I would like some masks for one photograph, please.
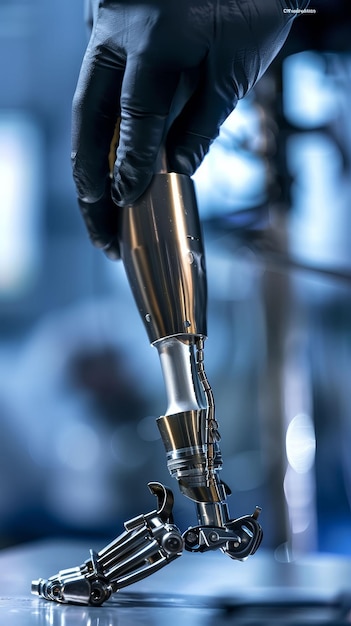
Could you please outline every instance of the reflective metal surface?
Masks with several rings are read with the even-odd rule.
[[[100,606],[114,593],[127,586],[139,581],[167,565],[182,554],[184,543],[178,528],[171,522],[174,498],[172,492],[160,483],[149,483],[149,490],[158,498],[158,509],[146,514],[142,514],[124,523],[125,531],[99,552],[90,549],[90,557],[80,566],[62,570],[46,579],[42,578],[33,580],[31,590],[33,595],[39,596],[43,599],[65,604],[69,603],[96,606]]]
[[[115,595],[101,607],[83,607],[45,602],[31,595],[30,586],[39,569],[45,575],[62,568],[69,562],[82,562],[86,556],[87,544],[67,542],[39,543],[0,551],[0,623],[6,626],[165,626],[228,626],[260,625],[265,626],[292,624],[351,624],[350,603],[351,560],[340,557],[321,555],[290,563],[277,561],[272,554],[261,551],[251,560],[236,564],[217,553],[193,555],[186,553],[167,568]]]
[[[100,606],[110,599],[111,595],[155,573],[182,555],[184,548],[190,552],[203,552],[218,550],[228,554],[232,559],[241,560],[256,552],[262,540],[262,530],[257,521],[260,510],[256,509],[253,515],[231,520],[227,517],[221,517],[216,526],[204,525],[200,517],[198,526],[190,527],[181,535],[180,530],[173,524],[173,509],[174,499],[172,491],[160,483],[148,483],[149,491],[157,497],[158,508],[146,514],[141,514],[124,523],[125,531],[100,551],[90,550],[90,558],[85,560],[81,565],[63,569],[47,578],[36,578],[31,585],[32,594],[45,600],[65,604],[78,604],[84,606]],[[221,524],[223,518],[225,523]]]
[[[151,343],[168,336],[179,335],[206,335],[207,286],[206,281],[205,261],[201,230],[193,184],[189,177],[173,173],[156,174],[148,191],[132,206],[124,207],[123,212],[121,230],[121,254],[132,291]]]
[[[158,418],[157,422],[167,454],[168,469],[180,482],[180,489],[188,496],[197,501],[220,501],[225,500],[226,496],[225,490],[216,479],[216,474],[222,464],[222,458],[218,446],[215,447],[213,467],[213,479],[209,485],[206,480],[206,427],[207,413],[206,410],[188,411]]]
[[[168,398],[168,405],[165,414],[170,415],[179,412],[206,408],[206,402],[198,374],[196,362],[195,347],[193,343],[180,340],[178,337],[169,337],[158,341],[154,344],[158,351]]]

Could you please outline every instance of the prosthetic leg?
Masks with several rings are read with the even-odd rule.
[[[204,343],[206,335],[207,282],[201,231],[193,185],[189,177],[173,173],[156,174],[150,188],[136,204],[123,209],[121,224],[121,254],[132,291],[151,343],[158,351],[168,398],[167,411],[157,421],[166,452],[169,471],[177,480],[181,492],[195,503],[197,523],[182,534],[174,524],[172,515],[173,493],[160,483],[150,483],[149,488],[158,500],[157,510],[125,522],[125,532],[97,554],[92,552],[90,558],[80,567],[62,571],[48,580],[40,579],[32,583],[32,593],[57,602],[100,605],[114,592],[151,574],[181,555],[183,550],[198,552],[219,549],[233,559],[242,560],[255,552],[262,541],[262,530],[257,520],[260,510],[257,506],[253,514],[236,519],[230,519],[227,501],[230,490],[219,478],[222,461],[219,445],[220,438],[215,414],[214,397],[204,369]]]

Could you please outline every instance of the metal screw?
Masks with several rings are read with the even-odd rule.
[[[176,552],[182,549],[183,542],[182,541],[181,537],[178,536],[174,534],[170,534],[164,538],[163,544],[165,549],[170,552]]]
[[[50,591],[51,595],[55,597],[59,597],[61,592],[61,590],[60,586],[56,585],[52,587]]]
[[[192,531],[189,531],[186,535],[186,541],[190,544],[196,544],[198,540],[196,533]]]

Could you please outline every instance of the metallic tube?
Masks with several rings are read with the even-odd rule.
[[[197,502],[196,505],[198,521],[200,525],[211,526],[223,527],[227,524],[230,519],[228,506],[226,502]]]
[[[134,205],[123,207],[121,229],[121,254],[132,291],[151,343],[170,336],[206,336],[207,290],[205,260],[200,223],[192,180],[188,176],[172,173],[155,174],[152,184],[147,191]]]
[[[168,406],[165,415],[169,415],[185,411],[201,409],[206,407],[206,401],[202,387],[199,378],[194,350],[194,345],[181,340],[177,337],[169,337],[154,343],[158,351],[166,389],[168,401]]]
[[[167,464],[171,475],[177,478],[181,492],[189,498],[197,502],[223,502],[226,497],[226,488],[219,480],[217,475],[222,466],[222,459],[218,444],[214,444],[214,466],[209,476],[207,470],[206,418],[207,414],[206,410],[193,410],[158,418],[157,423],[167,455]]]

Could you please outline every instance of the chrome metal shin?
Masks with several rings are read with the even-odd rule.
[[[156,174],[148,191],[134,204],[123,208],[123,215],[121,227],[121,254],[129,282],[137,305],[152,344],[161,339],[174,336],[185,337],[206,336],[207,329],[206,324],[207,290],[205,260],[200,223],[192,179],[186,176],[173,173]]]
[[[222,464],[213,395],[204,370],[204,342],[207,331],[207,286],[204,247],[193,183],[189,177],[173,173],[156,174],[150,188],[138,202],[124,209],[121,232],[121,254],[132,291],[151,342],[158,350],[168,398],[168,406],[164,416],[158,418],[158,426],[166,449],[169,472],[178,480],[182,493],[197,503],[198,517],[202,522],[223,524],[223,520],[228,518],[225,500],[229,491],[219,479],[218,474]]]

